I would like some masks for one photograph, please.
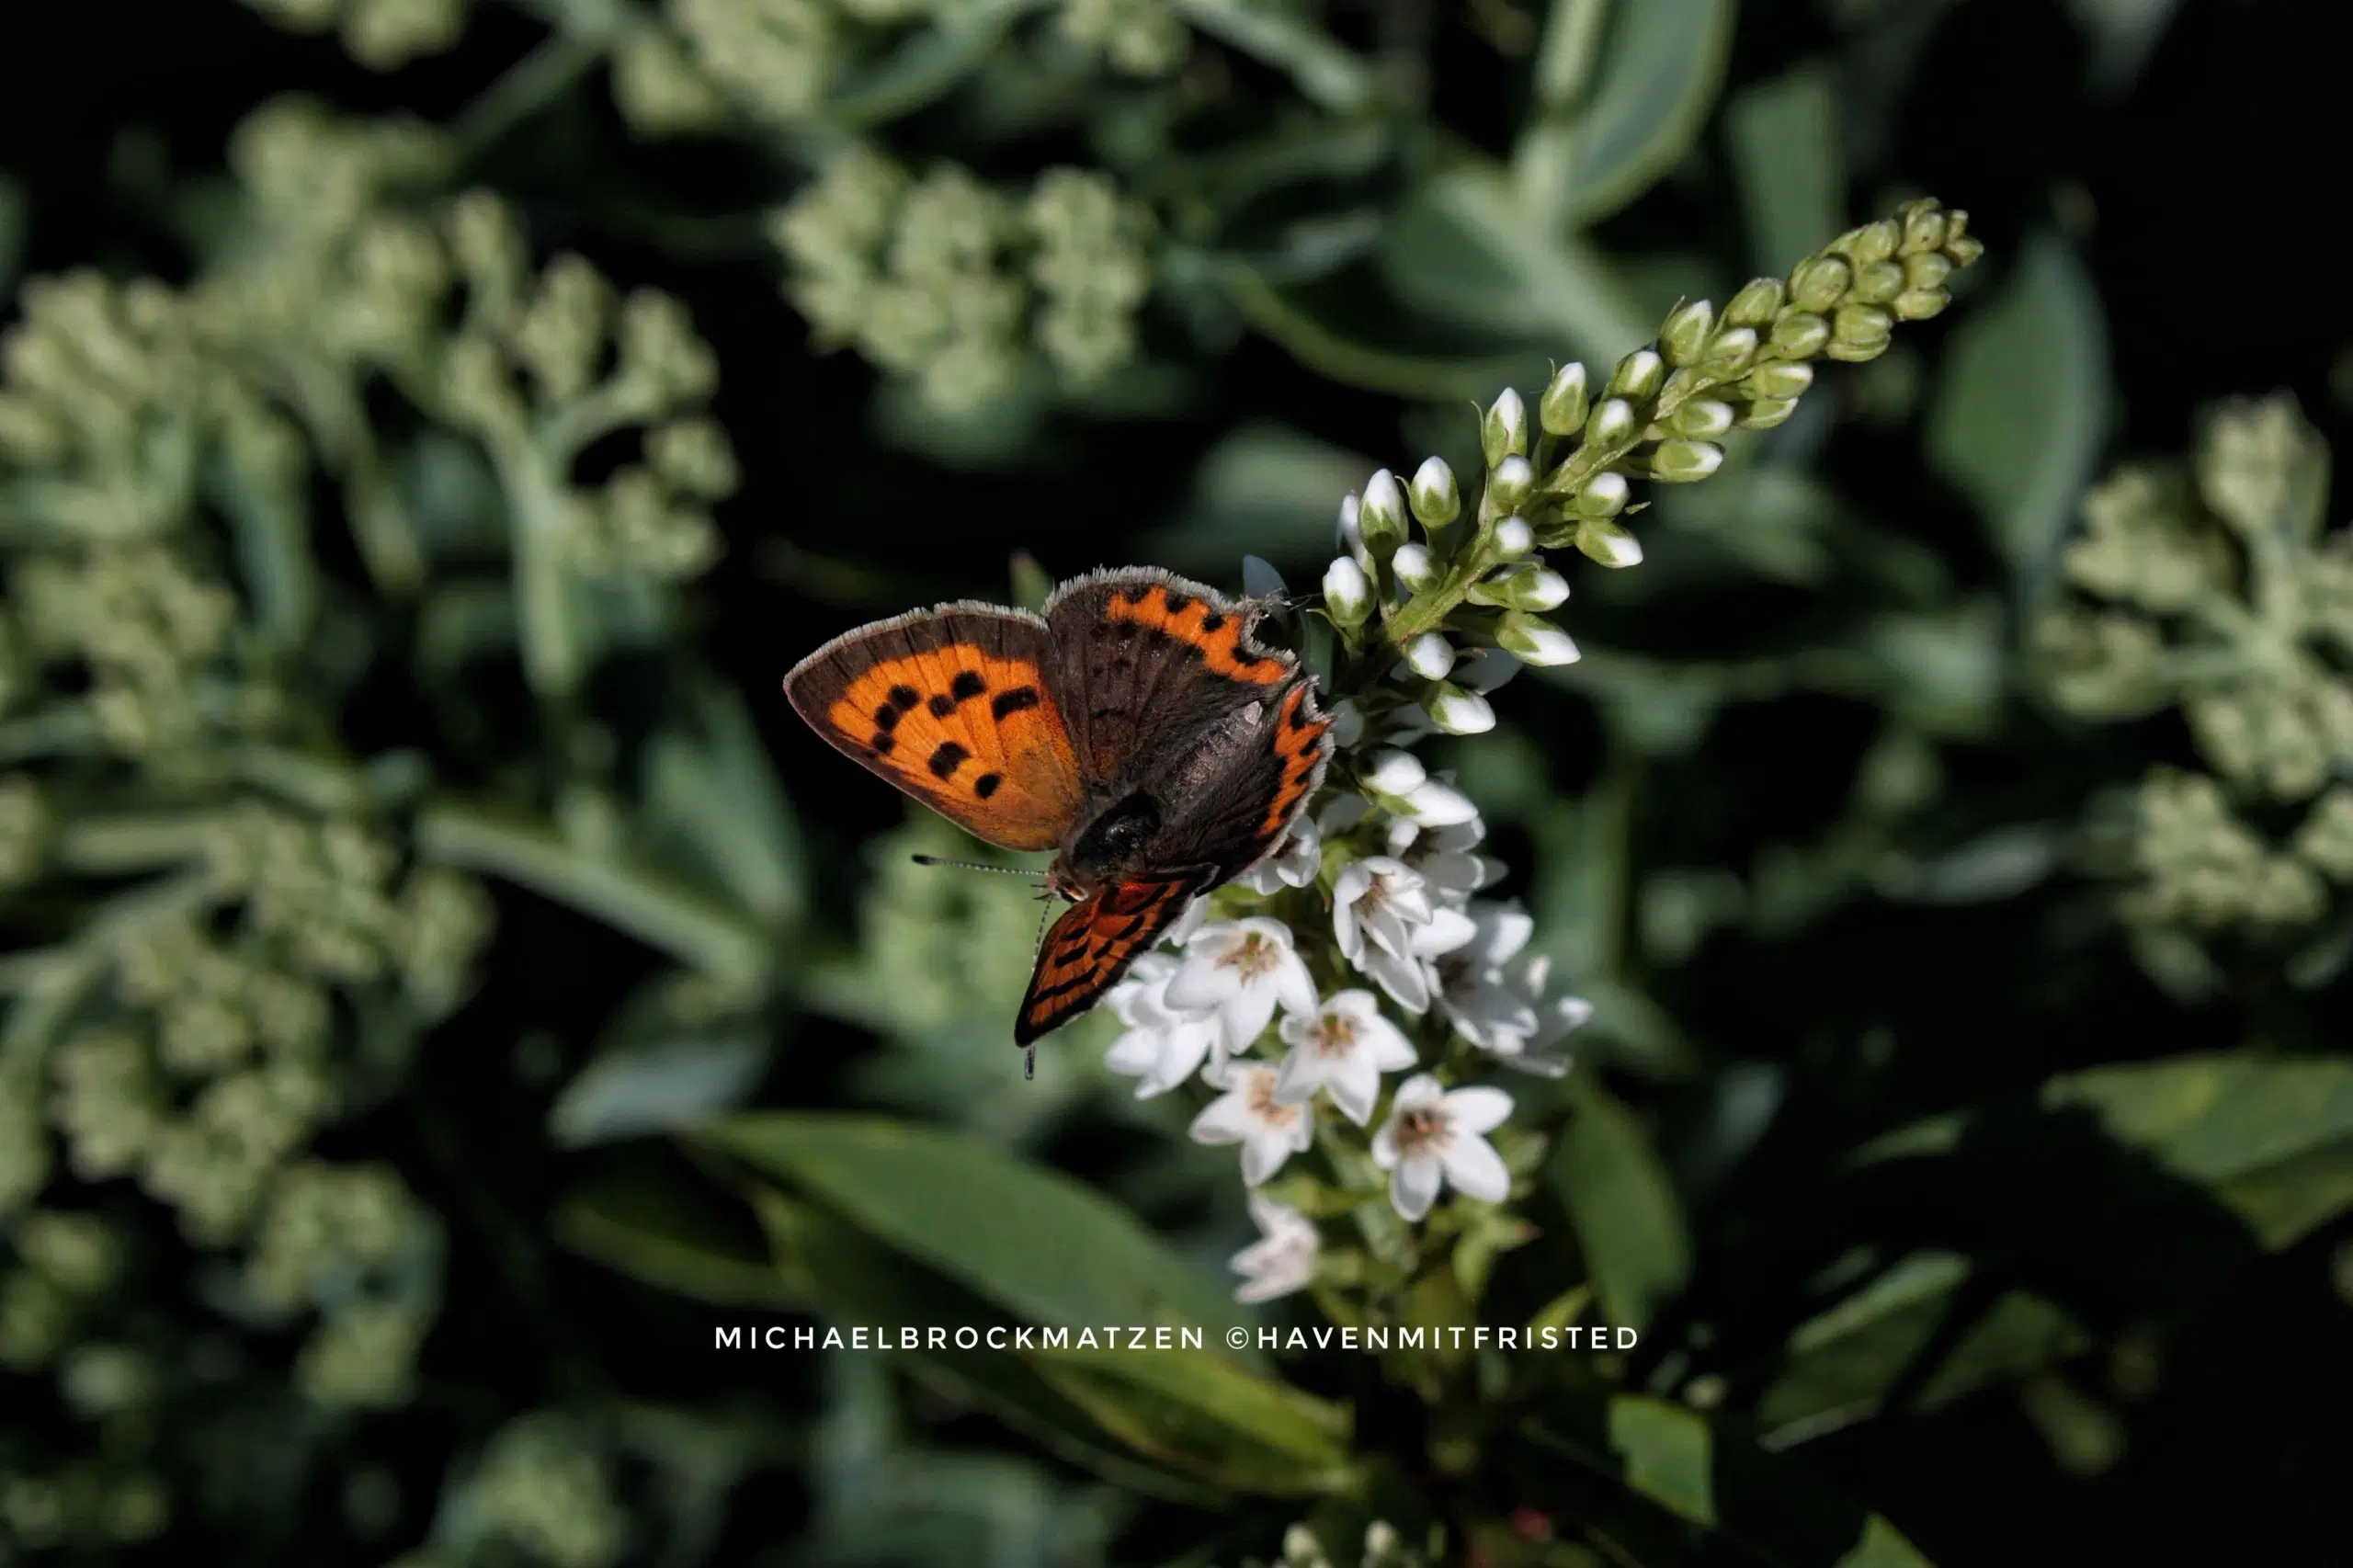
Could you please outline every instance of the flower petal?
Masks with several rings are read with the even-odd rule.
[[[1463,1194],[1490,1202],[1500,1202],[1509,1195],[1510,1176],[1500,1156],[1484,1138],[1464,1133],[1460,1128],[1449,1141],[1441,1157],[1447,1180]]]
[[[1482,1135],[1507,1120],[1513,1107],[1513,1100],[1506,1091],[1490,1086],[1480,1085],[1453,1090],[1444,1096],[1447,1113],[1458,1134]]]
[[[1391,1194],[1392,1204],[1401,1217],[1410,1221],[1419,1221],[1427,1214],[1441,1184],[1441,1166],[1436,1158],[1423,1154],[1400,1162],[1392,1173]]]

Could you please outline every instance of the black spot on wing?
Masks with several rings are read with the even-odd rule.
[[[992,712],[996,720],[1003,721],[1016,712],[1039,706],[1042,699],[1035,687],[1022,686],[998,694],[991,700]]]
[[[952,777],[961,764],[971,754],[960,744],[949,740],[941,744],[928,758],[926,766],[935,776],[944,780]]]
[[[1225,618],[1222,613],[1211,612],[1204,616],[1199,628],[1204,633],[1214,633],[1222,630],[1225,622]]]
[[[980,776],[974,782],[974,792],[980,798],[984,800],[990,798],[1000,786],[1002,781],[999,774],[992,772]]]
[[[882,730],[888,731],[895,727],[902,716],[901,710],[888,702],[877,706],[873,715],[875,723]]]
[[[953,712],[958,705],[954,699],[945,694],[935,694],[928,700],[928,709],[933,716],[943,718]]]
[[[895,747],[895,736],[886,731],[879,731],[871,739],[870,745],[878,754],[888,754]]]
[[[950,693],[955,701],[960,702],[983,694],[987,690],[985,679],[976,671],[965,670],[957,674],[950,684]]]
[[[921,694],[912,686],[902,684],[892,687],[888,694],[889,700],[902,710],[911,710],[921,700]]]

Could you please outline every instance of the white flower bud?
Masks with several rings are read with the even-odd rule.
[[[1407,511],[1404,497],[1392,473],[1384,468],[1374,474],[1365,486],[1357,517],[1363,542],[1376,560],[1385,559],[1407,537]]]
[[[1630,443],[1637,433],[1638,427],[1632,405],[1622,398],[1611,397],[1597,404],[1587,421],[1586,437],[1586,443],[1597,448],[1617,448]]]
[[[1487,465],[1493,469],[1509,456],[1524,456],[1528,449],[1527,412],[1522,399],[1516,390],[1506,387],[1487,410],[1482,423],[1482,440]]]
[[[1495,526],[1492,542],[1497,554],[1506,560],[1525,555],[1532,550],[1535,542],[1532,526],[1523,517],[1514,515],[1501,519]]]
[[[1439,458],[1432,457],[1426,460],[1417,471],[1411,483],[1409,498],[1414,515],[1426,528],[1438,528],[1451,523],[1460,513],[1461,500],[1458,483],[1450,468]]]
[[[1565,436],[1576,432],[1584,424],[1587,414],[1587,378],[1582,363],[1572,363],[1560,368],[1547,387],[1540,404],[1540,419],[1546,432],[1554,436]]]
[[[1434,725],[1443,733],[1459,735],[1483,733],[1494,728],[1496,720],[1492,708],[1484,698],[1450,684],[1441,684],[1425,704],[1425,710]]]
[[[1377,790],[1389,795],[1404,795],[1424,784],[1428,777],[1424,764],[1410,753],[1398,748],[1385,748],[1373,756],[1365,777],[1368,783]]]
[[[1534,487],[1536,477],[1533,468],[1524,457],[1507,456],[1495,467],[1489,481],[1489,493],[1498,506],[1507,509],[1515,508],[1530,494]]]
[[[1630,486],[1623,475],[1614,472],[1606,471],[1590,477],[1580,490],[1574,505],[1574,511],[1586,517],[1610,517],[1620,512],[1629,499]]]
[[[1427,547],[1419,543],[1408,542],[1398,547],[1391,562],[1392,569],[1400,584],[1410,593],[1422,593],[1436,585],[1439,574]]]
[[[1336,625],[1351,628],[1363,624],[1370,610],[1371,594],[1370,582],[1363,568],[1350,556],[1344,555],[1335,559],[1325,572],[1323,584],[1327,611]]]
[[[1589,558],[1605,566],[1622,568],[1637,564],[1644,558],[1642,547],[1633,535],[1621,526],[1608,519],[1585,518],[1578,523],[1575,539],[1576,547]]]
[[[1561,574],[1536,562],[1525,562],[1503,569],[1472,586],[1468,597],[1473,603],[1540,612],[1556,608],[1569,597],[1569,585]]]
[[[1421,634],[1411,640],[1404,649],[1404,663],[1416,675],[1427,679],[1439,679],[1450,671],[1455,662],[1455,650],[1442,634],[1434,631]]]
[[[1515,613],[1508,615],[1499,623],[1496,633],[1498,645],[1517,658],[1531,665],[1545,666],[1563,665],[1576,661],[1582,653],[1569,635],[1555,625],[1532,616]]]
[[[1652,466],[1653,477],[1662,482],[1688,483],[1706,478],[1717,471],[1723,460],[1723,449],[1709,442],[1670,438],[1661,443],[1653,454]]]
[[[1649,348],[1633,351],[1620,361],[1605,391],[1606,397],[1637,399],[1647,398],[1656,392],[1665,381],[1666,368],[1660,355]]]
[[[1336,530],[1336,546],[1357,562],[1361,568],[1370,569],[1373,562],[1363,539],[1360,527],[1360,499],[1353,494],[1344,498],[1340,507]]]

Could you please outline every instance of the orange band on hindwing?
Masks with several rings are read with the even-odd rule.
[[[1324,740],[1331,726],[1330,720],[1311,715],[1308,706],[1309,687],[1304,683],[1291,688],[1282,702],[1273,732],[1273,744],[1283,769],[1280,781],[1260,824],[1260,832],[1269,842],[1286,829],[1290,820],[1319,781],[1327,749]]]
[[[1092,1005],[1185,909],[1192,891],[1209,873],[1196,867],[1164,877],[1147,877],[1108,885],[1063,914],[1050,930],[1017,1020],[1015,1042],[1025,1045]]]
[[[1133,595],[1115,594],[1105,608],[1106,619],[1116,624],[1131,623],[1166,635],[1199,652],[1204,669],[1229,678],[1261,685],[1278,684],[1291,673],[1292,665],[1278,657],[1251,654],[1240,649],[1245,618],[1213,607],[1205,600],[1157,583]]]

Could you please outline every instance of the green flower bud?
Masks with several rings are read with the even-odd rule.
[[[1442,528],[1455,520],[1461,510],[1461,497],[1456,479],[1450,468],[1439,458],[1430,457],[1418,468],[1409,488],[1408,498],[1414,516],[1427,528]]]
[[[1861,267],[1887,260],[1895,255],[1902,240],[1903,231],[1894,219],[1883,219],[1852,231],[1833,244],[1832,248],[1847,255]]]
[[[1687,483],[1707,478],[1721,466],[1723,456],[1722,449],[1708,442],[1681,439],[1670,439],[1660,444],[1652,457],[1652,476],[1660,482]]]
[[[1791,276],[1790,292],[1790,303],[1800,311],[1815,313],[1828,312],[1843,299],[1852,280],[1852,270],[1846,261],[1836,256],[1816,256],[1801,264]]]
[[[1335,623],[1345,630],[1363,626],[1369,616],[1371,606],[1371,589],[1366,573],[1351,556],[1343,555],[1335,559],[1325,572],[1323,582],[1326,610]]]
[[[1859,343],[1832,342],[1824,351],[1826,358],[1848,363],[1862,363],[1877,358],[1885,353],[1892,346],[1892,338]]]
[[[1908,256],[1903,265],[1904,288],[1908,290],[1927,290],[1940,288],[1953,270],[1953,263],[1939,252],[1931,250],[1923,253]]]
[[[1707,350],[1705,368],[1711,376],[1721,379],[1735,376],[1745,371],[1757,351],[1758,340],[1755,330],[1745,327],[1729,327],[1718,333]]]
[[[1442,634],[1433,631],[1421,634],[1409,641],[1403,649],[1404,663],[1415,675],[1427,679],[1438,680],[1452,670],[1456,658],[1455,650]]]
[[[1897,296],[1890,307],[1896,318],[1904,321],[1916,321],[1928,319],[1941,312],[1950,301],[1949,295],[1942,290],[1906,290]]]
[[[1524,562],[1500,570],[1472,587],[1468,596],[1473,603],[1520,610],[1545,611],[1557,608],[1569,597],[1569,586],[1563,575],[1535,562]]]
[[[1624,447],[1634,439],[1640,428],[1632,406],[1623,399],[1612,397],[1597,403],[1586,422],[1585,438],[1586,444],[1598,449],[1611,449]]]
[[[1732,426],[1734,415],[1733,408],[1721,400],[1702,398],[1685,403],[1665,424],[1677,436],[1702,439],[1722,435]]]
[[[1391,561],[1391,569],[1400,585],[1412,594],[1423,593],[1437,585],[1440,575],[1427,546],[1410,541],[1399,547]]]
[[[1665,360],[1677,367],[1692,364],[1698,360],[1711,339],[1714,329],[1714,316],[1711,302],[1701,300],[1680,305],[1670,314],[1660,332],[1659,346]]]
[[[1831,324],[1823,316],[1813,312],[1793,312],[1778,318],[1772,329],[1770,341],[1775,351],[1789,360],[1803,360],[1821,353],[1831,338]]]
[[[1489,478],[1488,494],[1496,506],[1506,510],[1516,509],[1532,494],[1536,477],[1532,467],[1524,457],[1505,457]]]
[[[1574,541],[1577,549],[1587,557],[1605,566],[1621,568],[1637,565],[1644,556],[1640,543],[1631,532],[1613,520],[1600,517],[1581,517],[1577,525]]]
[[[1906,283],[1905,268],[1893,260],[1870,263],[1857,269],[1851,298],[1865,303],[1884,304],[1904,290]]]
[[[1573,434],[1584,425],[1587,414],[1588,392],[1585,366],[1573,362],[1556,370],[1540,403],[1539,420],[1546,433],[1558,437]]]
[[[1528,450],[1527,415],[1523,401],[1516,390],[1506,387],[1486,412],[1482,422],[1482,443],[1486,463],[1492,469],[1510,456],[1525,456]]]
[[[1768,327],[1781,310],[1784,301],[1784,287],[1778,278],[1758,278],[1745,285],[1727,305],[1723,313],[1723,324],[1728,326],[1761,329]]]
[[[1738,421],[1742,427],[1754,429],[1771,428],[1786,421],[1797,407],[1798,400],[1794,398],[1779,399],[1757,399],[1751,403],[1742,414]]]
[[[1624,507],[1630,496],[1630,485],[1625,477],[1618,472],[1606,471],[1595,475],[1586,483],[1572,504],[1574,511],[1582,517],[1603,518],[1614,517]]]
[[[1359,506],[1358,523],[1362,540],[1376,561],[1384,561],[1408,535],[1407,511],[1404,497],[1391,472],[1384,468],[1377,472],[1366,485]]]
[[[1851,303],[1840,306],[1834,317],[1834,343],[1850,346],[1884,344],[1892,335],[1893,319],[1887,311],[1870,304]]]
[[[1904,233],[1900,249],[1907,255],[1937,251],[1945,244],[1949,234],[1957,237],[1960,233],[1960,222],[1949,223],[1946,215],[1938,211],[1933,200],[1924,199],[1906,204],[1899,212]],[[1965,222],[1965,214],[1954,214],[1952,218]]]
[[[1640,400],[1654,396],[1664,383],[1666,372],[1665,363],[1657,353],[1646,348],[1633,351],[1620,360],[1604,392],[1604,397]]]
[[[1523,663],[1536,666],[1553,666],[1575,662],[1582,654],[1571,637],[1558,627],[1536,616],[1515,612],[1506,615],[1498,624],[1495,634],[1498,645]]]
[[[1949,235],[1942,253],[1951,259],[1956,267],[1967,267],[1982,256],[1984,250],[1983,243],[1972,237]],[[1955,219],[1965,217],[1965,213],[1953,213]]]
[[[1815,374],[1811,366],[1801,362],[1771,361],[1755,368],[1742,383],[1742,390],[1751,400],[1794,400],[1809,390]]]

